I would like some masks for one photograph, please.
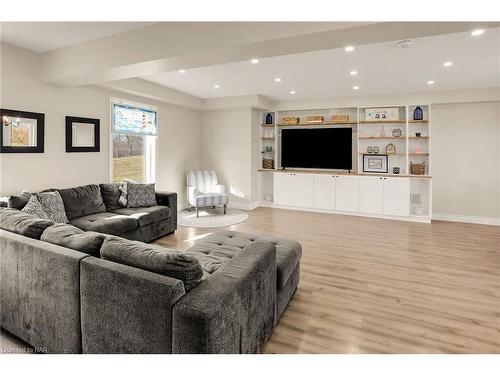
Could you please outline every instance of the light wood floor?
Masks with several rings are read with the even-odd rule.
[[[303,256],[301,264],[301,279],[298,290],[281,320],[264,348],[264,353],[500,353],[500,227],[444,222],[425,224],[265,208],[259,208],[249,213],[249,220],[228,229],[265,234],[273,234],[298,240],[303,244]],[[180,227],[175,235],[159,239],[156,243],[181,250],[190,247],[194,241],[218,229]]]
[[[444,222],[424,224],[327,214],[265,208],[259,208],[249,213],[249,220],[228,229],[288,237],[300,241],[303,247],[300,284],[297,292],[264,349],[264,353],[500,353],[500,227]],[[159,240],[158,244],[179,249],[191,247],[193,241],[217,229],[180,227],[176,234]]]

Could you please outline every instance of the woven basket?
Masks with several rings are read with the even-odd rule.
[[[410,173],[414,175],[424,175],[425,173],[425,161],[421,163],[416,163],[410,162]]]
[[[263,158],[262,165],[263,169],[274,169],[274,161],[273,159],[269,159]]]

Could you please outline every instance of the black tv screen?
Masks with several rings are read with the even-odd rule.
[[[307,168],[330,169],[337,169],[352,170],[352,128],[307,128],[305,129],[282,129],[281,150],[281,165],[285,168]]]

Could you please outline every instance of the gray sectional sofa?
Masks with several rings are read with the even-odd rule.
[[[49,353],[257,353],[283,313],[298,285],[302,246],[294,241],[228,231],[219,231],[201,240],[188,250],[181,252],[126,238],[152,238],[151,231],[133,234],[131,229],[118,234],[98,233],[103,227],[83,225],[74,215],[70,222],[90,231],[86,232],[66,224],[56,224],[31,217],[14,209],[2,209],[0,213],[1,301],[1,327],[31,345],[46,348]],[[75,214],[82,214],[86,217],[115,211],[100,186],[107,211],[93,212],[99,206],[98,201],[69,205]],[[61,192],[65,205],[70,195],[95,196],[94,187]],[[158,203],[172,204],[173,194],[159,194]],[[167,232],[172,226],[167,225],[157,233]],[[137,223],[136,232],[142,228]]]

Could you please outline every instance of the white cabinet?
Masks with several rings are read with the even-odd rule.
[[[340,175],[336,177],[336,187],[335,202],[336,210],[343,211],[354,212],[358,211],[358,176],[346,176]]]
[[[314,174],[314,208],[321,209],[335,209],[335,203],[336,177],[335,175],[319,174]]]
[[[293,173],[293,205],[299,207],[313,207],[314,187],[313,189],[314,183],[314,174],[297,174]]]
[[[369,176],[359,176],[359,212],[378,214],[383,214],[384,210],[384,182],[383,177]]]
[[[274,173],[274,200],[277,205],[304,207],[313,207],[314,188],[314,178],[313,174],[287,173]]]
[[[384,214],[398,216],[410,216],[410,179],[401,177],[393,178],[387,176],[384,180]]]
[[[274,199],[274,203],[278,205],[293,205],[293,193],[292,189],[293,179],[293,174],[289,173],[274,173],[273,186]]]
[[[410,183],[409,178],[397,177],[359,176],[359,211],[363,213],[379,214],[395,216],[409,216]]]

